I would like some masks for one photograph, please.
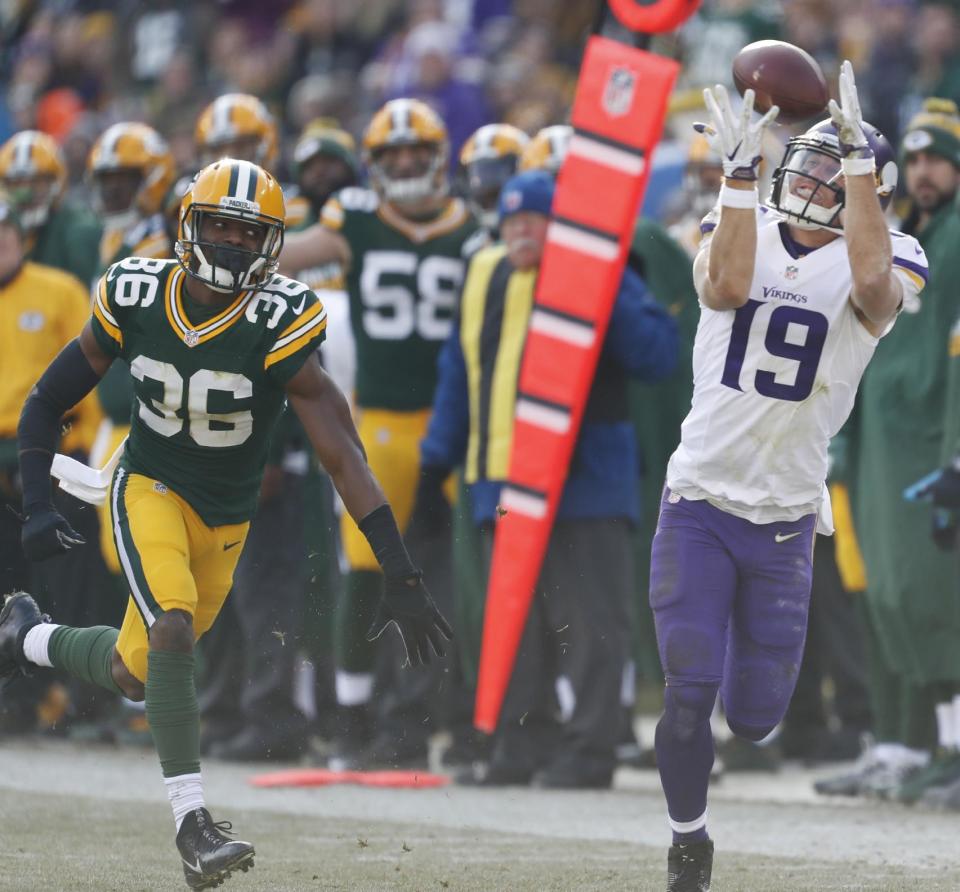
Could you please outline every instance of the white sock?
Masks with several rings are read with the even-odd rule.
[[[620,701],[621,707],[632,710],[635,704],[636,696],[636,667],[634,661],[629,661],[624,665],[621,680]]]
[[[335,673],[335,686],[337,702],[343,706],[357,706],[365,704],[371,700],[373,693],[374,677],[373,673],[351,673],[338,669]]]
[[[930,754],[923,750],[915,750],[898,743],[881,743],[875,745],[873,749],[874,756],[878,761],[888,765],[912,764],[923,765],[929,761]]]
[[[874,743],[871,748],[872,755],[876,761],[887,764],[893,762],[895,757],[898,745],[891,743],[884,742],[882,743]]]
[[[39,623],[28,630],[24,638],[23,647],[24,658],[38,666],[52,667],[48,654],[48,643],[51,636],[56,629],[60,628],[60,625],[51,623]]]
[[[164,779],[176,826],[178,832],[185,816],[190,812],[199,808],[205,807],[201,773],[197,772]]]
[[[954,718],[954,707],[952,702],[938,703],[935,707],[938,735],[938,744],[940,748],[947,750],[955,748],[957,743],[955,735]]]

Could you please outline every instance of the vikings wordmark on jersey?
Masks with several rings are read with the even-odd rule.
[[[791,241],[779,213],[760,207],[754,277],[747,302],[735,311],[715,311],[703,306],[693,352],[694,393],[691,411],[683,424],[681,443],[669,463],[667,479],[670,490],[688,499],[706,499],[726,512],[757,523],[793,520],[821,510],[829,529],[829,502],[824,482],[827,472],[827,447],[852,410],[858,384],[878,341],[858,319],[850,299],[853,281],[843,237],[814,250],[805,250]],[[891,230],[895,271],[903,285],[905,310],[915,306],[927,275],[926,257],[914,238]],[[708,238],[714,224],[709,216],[703,225]]]

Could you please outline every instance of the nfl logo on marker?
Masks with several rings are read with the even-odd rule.
[[[791,265],[787,265],[785,272],[785,277],[789,280],[795,280],[797,277],[799,272],[798,267]]]
[[[628,113],[633,101],[636,83],[636,73],[627,68],[617,67],[611,70],[603,92],[602,103],[605,110],[610,116],[616,117],[622,116]]]
[[[196,331],[192,330],[185,333],[184,340],[188,347],[194,347],[198,344],[199,340],[199,336]]]

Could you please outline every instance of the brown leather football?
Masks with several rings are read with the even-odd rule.
[[[789,122],[802,121],[824,113],[829,97],[829,93],[824,75],[817,61],[807,51],[786,42],[775,40],[763,40],[749,44],[738,53],[733,62],[733,76],[736,87],[741,95],[750,87],[756,92],[755,109],[763,113],[775,104],[780,108],[779,120]]]

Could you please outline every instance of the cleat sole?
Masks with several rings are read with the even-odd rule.
[[[254,866],[254,850],[242,854],[232,863],[215,874],[206,877],[190,876],[186,878],[187,885],[192,889],[201,890],[215,888],[221,885],[230,877],[233,872],[238,870],[245,873]]]

